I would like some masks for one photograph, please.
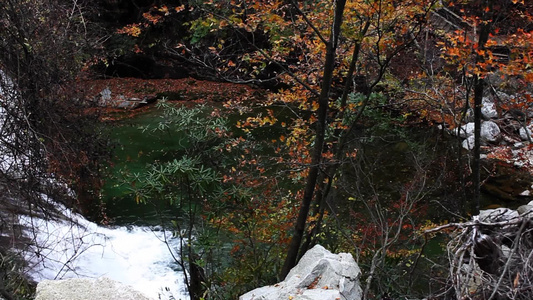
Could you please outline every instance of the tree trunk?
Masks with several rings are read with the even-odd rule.
[[[313,216],[318,214],[318,219],[315,223],[313,230],[307,234],[305,241],[301,248],[298,258],[299,260],[305,252],[315,245],[313,238],[320,233],[321,224],[326,208],[327,199],[332,186],[332,182],[336,175],[339,165],[336,161],[328,167],[323,175],[319,179],[320,188],[315,199],[316,204],[316,208],[313,212]],[[345,84],[343,89],[343,93],[341,97],[340,111],[336,118],[343,119],[346,107],[348,96],[352,87],[353,74],[355,73],[356,65],[357,61],[358,61],[363,37],[364,37],[370,26],[370,19],[368,19],[360,32],[360,39],[356,41],[353,52],[348,72],[345,79]],[[334,133],[334,137],[338,142],[333,144],[332,152],[336,154],[335,157],[340,157],[340,154],[343,150],[344,143],[341,143],[341,135],[344,130],[336,129]]]
[[[474,146],[473,171],[473,177],[474,193],[472,214],[475,215],[479,214],[480,206],[480,187],[481,183],[480,176],[480,144],[481,112],[482,102],[484,87],[484,78],[478,73],[476,73],[474,81],[474,119],[475,129],[474,133],[475,141]],[[491,16],[493,7],[492,0],[486,0],[484,6],[488,8],[482,16],[482,22],[480,22],[480,26],[478,44],[479,51],[484,50],[487,41],[489,36],[492,19]],[[481,63],[485,61],[482,55],[476,54],[476,68]]]
[[[299,250],[303,238],[310,206],[313,199],[315,188],[317,183],[318,175],[321,166],[323,146],[325,137],[327,111],[329,104],[329,97],[335,62],[337,46],[341,28],[343,14],[346,0],[337,0],[336,3],[334,19],[330,39],[326,46],[327,48],[323,74],[323,80],[321,90],[318,101],[319,107],[317,111],[317,118],[315,138],[315,143],[312,156],[311,164],[307,178],[304,194],[295,226],[295,230],[288,249],[286,258],[283,267],[281,271],[280,278],[284,279],[291,269],[296,265]]]

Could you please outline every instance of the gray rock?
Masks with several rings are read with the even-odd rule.
[[[520,149],[525,147],[527,145],[522,142],[517,142],[513,144],[513,149]]]
[[[127,109],[135,109],[139,107],[143,104],[145,104],[140,99],[136,98],[132,98],[128,99],[122,99],[116,102],[114,105],[116,108]]]
[[[482,271],[476,262],[475,262],[471,264],[461,264],[461,272],[459,272],[459,278],[462,283],[466,288],[469,294],[474,294],[479,288],[483,283],[482,276],[471,276],[471,274],[482,274]]]
[[[149,300],[151,299],[130,287],[106,277],[95,279],[84,279],[78,278],[62,280],[44,280],[37,285],[36,296],[35,300],[108,300],[112,299],[117,300]]]
[[[523,205],[517,208],[517,212],[522,216],[526,215],[531,216],[533,213],[533,206],[531,205]]]
[[[111,95],[112,93],[110,89],[106,87],[105,89],[100,92],[100,94],[99,105],[104,106],[108,106],[112,99]]]
[[[467,150],[472,150],[474,147],[475,141],[475,137],[472,135],[468,137],[462,142],[462,147]]]
[[[526,128],[522,127],[519,130],[519,134],[521,138],[523,141],[527,141],[532,134],[530,128]]]
[[[532,134],[532,130],[533,126],[532,122],[525,127],[520,127],[519,132],[520,138],[524,141],[528,141],[530,137],[533,139]]]
[[[513,163],[513,167],[514,166],[518,168],[521,168],[525,166],[525,163],[521,161],[514,161]]]
[[[454,133],[458,134],[461,138],[467,138],[474,135],[474,131],[475,125],[473,122],[471,122],[464,125],[463,125],[457,129],[454,130]]]
[[[127,98],[122,94],[112,97],[112,91],[107,87],[102,90],[97,98],[98,100],[98,105],[105,107],[115,108],[126,109],[130,110],[135,109],[149,102],[145,99],[142,100],[138,98]]]
[[[501,103],[510,103],[511,101],[514,97],[508,94],[501,91],[497,91],[496,94],[494,98]]]
[[[495,209],[481,210],[478,217],[480,221],[485,222],[500,222],[507,221],[515,219],[519,217],[519,213],[517,211],[507,208],[499,208]]]
[[[280,299],[309,300],[360,300],[362,296],[362,291],[359,283],[359,279],[361,272],[352,255],[347,253],[333,254],[321,246],[317,245],[307,252],[296,266],[290,271],[285,280],[277,284],[256,289],[249,292],[239,297],[239,300],[276,300]]]
[[[500,129],[496,123],[492,121],[486,121],[481,124],[480,133],[481,140],[491,142],[496,142],[499,140],[501,132]]]
[[[502,85],[507,81],[508,77],[502,74],[501,72],[497,71],[496,72],[488,74],[487,75],[486,79],[490,84],[491,85],[497,88],[498,88]],[[500,93],[502,92],[497,92]]]
[[[482,117],[486,120],[494,119],[498,118],[498,112],[496,109],[495,103],[490,99],[485,97],[482,100],[482,104],[481,111]]]

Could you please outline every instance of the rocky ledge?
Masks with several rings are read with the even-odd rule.
[[[289,273],[284,281],[274,285],[262,287],[251,291],[241,296],[238,300],[276,300],[280,299],[307,300],[360,300],[362,296],[362,292],[359,281],[361,274],[360,269],[350,253],[333,254],[320,245],[316,245],[303,256],[297,265]]]
[[[111,299],[120,300],[149,300],[151,299],[130,287],[106,277],[96,279],[84,279],[78,278],[62,280],[46,280],[39,283],[37,287],[36,296],[35,300],[107,300]]]
[[[481,159],[493,159],[504,162],[519,168],[528,170],[533,175],[533,154],[531,150],[533,146],[532,140],[533,124],[533,112],[514,109],[503,110],[498,103],[510,103],[516,98],[502,92],[497,92],[483,98],[481,111],[483,119],[481,124],[480,133],[480,140],[483,154]],[[462,143],[462,147],[468,150],[472,150],[474,146],[474,132],[473,111],[470,109],[466,115],[466,124],[448,131],[452,134],[456,135],[463,139]]]
[[[362,294],[359,279],[361,275],[360,269],[351,254],[347,253],[333,254],[320,245],[316,245],[304,255],[296,267],[291,270],[285,280],[275,285],[258,288],[240,296],[239,300],[276,300],[280,299],[307,300],[361,300]],[[97,279],[86,279],[46,280],[39,283],[37,287],[37,294],[35,300],[106,300],[110,299],[121,300],[150,300],[150,298],[128,286],[105,277]]]

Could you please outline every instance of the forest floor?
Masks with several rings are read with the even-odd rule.
[[[266,91],[258,90],[243,84],[228,83],[198,80],[193,78],[177,79],[149,79],[127,78],[112,78],[108,79],[86,80],[78,82],[77,86],[80,93],[87,96],[89,100],[98,103],[104,90],[109,89],[112,98],[145,100],[151,103],[158,99],[165,99],[169,101],[182,101],[188,103],[226,102],[230,101],[233,103],[253,103],[265,97]],[[150,105],[147,105],[131,110],[120,108],[105,106],[96,109],[100,115],[103,121],[112,121],[122,118],[128,118],[149,109]]]

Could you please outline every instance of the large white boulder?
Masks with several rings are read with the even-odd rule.
[[[479,214],[478,219],[483,222],[501,222],[515,220],[519,218],[519,214],[517,211],[507,208],[502,208],[504,207],[501,208],[482,210],[481,209]]]
[[[482,104],[481,111],[482,117],[486,120],[495,119],[499,117],[498,112],[495,104],[490,98],[484,97],[482,100]]]
[[[128,286],[121,283],[105,277],[95,279],[87,279],[77,278],[62,280],[46,280],[42,281],[37,285],[36,296],[35,300],[108,300],[112,299],[117,300],[151,300],[148,297]]]
[[[454,133],[458,135],[462,138],[467,138],[474,135],[474,131],[475,125],[473,122],[471,122],[454,129]]]
[[[360,300],[362,296],[362,292],[359,281],[361,273],[360,269],[350,253],[333,254],[320,245],[317,245],[307,252],[301,259],[297,265],[290,271],[285,280],[275,285],[263,287],[253,290],[239,297],[240,300],[275,300],[282,299],[305,300]]]
[[[462,147],[467,150],[471,150],[474,149],[475,143],[475,138],[472,134],[471,136],[469,136],[465,139],[464,139],[462,143]]]
[[[481,122],[480,134],[481,140],[484,141],[493,142],[497,142],[500,137],[501,132],[499,127],[495,122],[491,121],[486,121],[482,123]]]
[[[519,132],[519,134],[521,138],[523,141],[527,141],[531,138],[533,139],[532,131],[533,125],[533,123],[529,123],[528,125],[524,127],[525,126],[520,127]]]
[[[485,121],[481,123],[480,134],[480,141],[482,145],[486,145],[488,143],[494,143],[498,141],[501,137],[501,131],[499,127],[495,122],[491,121]],[[462,147],[468,150],[472,150],[474,147],[474,133],[475,127],[474,123],[468,123],[453,130],[453,133],[458,135],[462,138],[464,138],[462,145]]]

